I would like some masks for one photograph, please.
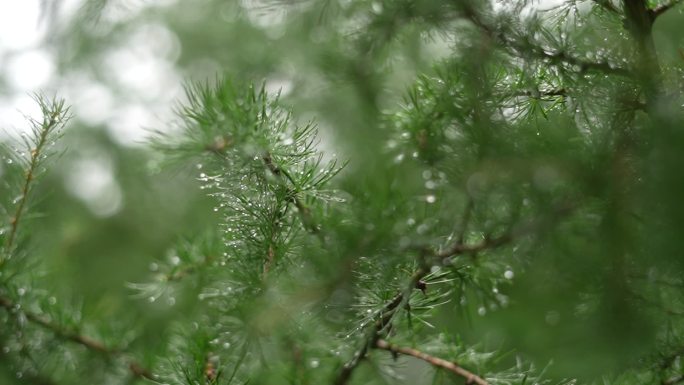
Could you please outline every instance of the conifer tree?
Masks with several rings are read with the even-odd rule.
[[[38,211],[40,182],[51,158],[58,163],[56,144],[71,116],[66,101],[35,96],[42,113],[28,120],[31,130],[19,143],[3,143],[0,194],[0,383],[15,384],[435,384],[676,384],[684,382],[684,288],[681,238],[684,150],[681,50],[658,38],[675,32],[682,20],[677,1],[613,0],[564,1],[545,6],[527,1],[266,1],[264,11],[285,13],[284,44],[290,36],[308,36],[317,50],[306,58],[308,71],[290,96],[268,91],[264,79],[224,69],[208,80],[188,81],[176,111],[177,132],[158,127],[145,157],[163,156],[165,167],[192,173],[213,206],[204,215],[218,221],[177,239],[166,255],[155,256],[145,279],[119,282],[129,295],[128,310],[83,319],[75,298],[58,298],[42,278],[50,266],[38,253],[36,227],[49,210]],[[428,55],[429,69],[417,58],[408,87],[394,69],[410,70],[400,62],[415,54]],[[156,331],[135,322],[147,309],[163,309]],[[429,57],[429,41],[449,41],[447,56]],[[87,12],[108,6],[93,2]],[[321,116],[306,120],[312,110]]]

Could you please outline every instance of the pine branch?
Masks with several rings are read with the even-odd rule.
[[[507,33],[500,31],[486,23],[480,15],[473,9],[469,6],[465,4],[463,12],[464,17],[476,26],[492,40],[502,45],[502,47],[511,49],[521,57],[531,55],[541,59],[547,60],[552,64],[562,63],[580,68],[580,72],[591,70],[608,74],[617,75],[627,77],[633,77],[633,71],[624,68],[613,66],[606,62],[594,62],[581,59],[570,55],[562,51],[550,52],[541,47],[534,45],[528,41],[522,43],[511,38]]]
[[[514,234],[511,232],[507,232],[500,236],[492,238],[487,237],[479,243],[473,244],[465,244],[459,241],[453,244],[452,246],[441,252],[437,252],[434,256],[440,259],[444,259],[463,254],[474,254],[485,250],[499,247],[511,242],[514,238]]]
[[[22,358],[24,358],[31,362],[35,371],[31,370],[22,370],[18,372],[21,373],[22,384],[43,385],[58,385],[59,383],[50,377],[46,376],[38,371],[39,364],[36,360],[29,356],[25,357],[22,350]],[[20,368],[21,364],[16,356],[12,356],[4,354],[2,358],[2,365],[0,365],[0,369],[10,375],[16,375],[16,373],[11,373],[13,368]]]
[[[63,340],[75,343],[85,347],[89,350],[107,356],[121,356],[125,354],[125,351],[119,349],[108,347],[102,342],[74,331],[66,329],[35,313],[27,311],[22,311],[27,320],[51,332],[57,337]],[[143,365],[133,360],[129,360],[129,370],[135,377],[156,380],[155,376],[147,369]],[[13,302],[10,298],[0,295],[0,307],[5,308],[9,314],[13,314],[17,304]]]
[[[557,89],[551,89],[542,91],[540,90],[529,90],[517,92],[510,96],[521,96],[533,98],[537,99],[545,97],[567,96],[569,91],[565,88],[559,88]]]
[[[369,331],[361,347],[348,362],[344,364],[334,384],[339,385],[347,384],[353,372],[365,357],[368,351],[379,339],[382,331],[388,327],[397,310],[406,306],[414,289],[425,290],[425,284],[422,280],[429,272],[431,267],[427,262],[427,257],[431,257],[434,266],[449,265],[452,257],[459,255],[479,252],[500,247],[535,231],[549,223],[549,218],[538,218],[523,225],[519,226],[500,236],[492,238],[486,238],[482,242],[474,244],[464,244],[460,239],[452,246],[441,252],[437,251],[428,255],[424,249],[419,260],[420,267],[413,273],[405,291],[399,293],[379,311],[375,317],[379,317]],[[569,213],[575,207],[570,204],[562,204],[553,210],[553,218]],[[467,206],[463,218],[465,226],[470,215],[468,211],[473,209]]]
[[[562,51],[554,52],[549,52],[542,48],[531,44],[532,43],[522,44],[509,40],[508,42],[511,47],[522,55],[531,54],[540,58],[549,60],[551,65],[561,62],[570,65],[579,67],[581,72],[594,71],[626,77],[633,77],[633,72],[624,68],[613,66],[606,62],[592,62],[577,58]]]
[[[397,310],[402,308],[407,304],[413,290],[417,288],[422,290],[421,279],[428,274],[429,269],[423,268],[419,268],[412,276],[405,290],[396,295],[375,315],[379,318],[373,324],[363,341],[363,345],[355,353],[351,359],[344,364],[334,382],[335,385],[343,385],[347,384],[355,370],[366,356],[370,347],[374,346],[376,342],[380,337],[382,331],[388,329]]]
[[[69,108],[65,107],[65,103],[63,99],[48,101],[39,96],[34,97],[39,105],[43,114],[42,120],[38,121],[31,118],[30,122],[35,136],[33,148],[29,148],[30,158],[29,163],[25,172],[25,176],[16,210],[13,216],[9,219],[10,227],[10,231],[7,239],[5,243],[5,249],[6,255],[10,253],[15,241],[21,220],[26,210],[26,206],[33,183],[37,173],[37,169],[43,157],[50,138],[57,130],[63,127],[70,118],[69,112]]]
[[[434,257],[442,264],[449,264],[451,257],[464,254],[475,254],[482,251],[497,248],[505,245],[523,236],[534,233],[546,227],[550,222],[554,222],[560,217],[567,215],[574,210],[575,205],[568,202],[563,202],[555,207],[550,214],[544,215],[513,227],[503,234],[496,237],[486,237],[483,241],[473,244],[466,244],[461,240],[457,240],[453,245],[442,251],[434,253]]]
[[[475,374],[465,369],[456,363],[432,356],[418,350],[412,348],[402,347],[392,344],[387,341],[379,338],[375,343],[374,347],[378,349],[389,351],[394,355],[401,354],[417,358],[422,360],[436,367],[442,368],[466,379],[466,384],[489,385],[487,381]]]
[[[320,235],[319,229],[315,224],[311,214],[311,211],[297,195],[297,192],[290,187],[286,187],[288,191],[287,194],[289,203],[294,204],[297,209],[300,220],[304,228],[310,233]],[[296,185],[294,178],[285,170],[277,166],[273,161],[271,154],[267,151],[262,158],[265,165],[271,174],[278,179],[280,183],[285,184],[286,179],[292,186]],[[263,276],[265,279],[275,262],[275,251],[273,247],[274,240],[271,238],[267,251],[267,255],[264,263]]]
[[[297,195],[297,192],[291,190],[288,194],[291,202],[294,203],[298,210],[299,215],[303,225],[306,230],[313,234],[319,233],[319,230],[315,224],[311,214],[311,211]],[[274,163],[270,153],[267,152],[262,158],[267,168],[271,173],[274,176],[283,181],[283,177],[287,179],[292,185],[296,185],[296,184],[292,176],[283,169],[279,167]]]

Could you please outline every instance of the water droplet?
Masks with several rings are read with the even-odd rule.
[[[50,305],[54,305],[58,302],[57,301],[56,297],[52,296],[48,298],[48,302]]]
[[[398,163],[397,164],[402,162],[405,156],[402,152],[401,154],[398,154],[394,159],[394,163]]]
[[[511,270],[509,269],[504,272],[504,278],[510,280],[514,278],[514,272]]]
[[[224,342],[226,343],[222,343],[224,344],[222,345],[224,349],[229,349],[231,347],[231,343],[229,342]]]
[[[416,230],[418,234],[424,234],[429,230],[429,226],[427,224],[423,223],[424,224],[419,225]]]
[[[153,296],[150,296],[148,299],[149,302],[151,303],[155,302],[157,298]]]
[[[315,358],[310,360],[309,365],[311,368],[315,368],[319,367],[320,363],[321,362],[317,359]]]
[[[17,294],[20,296],[21,296],[25,295],[26,291],[24,288],[20,288],[17,290]]]
[[[150,262],[149,269],[150,271],[155,272],[159,269],[159,265],[157,263],[153,262],[151,264]]]
[[[426,195],[426,199],[425,197],[427,203],[435,203],[436,201],[436,197],[433,195],[428,195],[427,197]]]
[[[482,307],[479,307],[477,313],[478,311],[478,315],[482,316],[486,315],[487,311],[485,307],[484,306],[480,306]]]
[[[179,265],[181,260],[179,256],[175,255],[170,258],[170,260],[171,264],[175,265]]]

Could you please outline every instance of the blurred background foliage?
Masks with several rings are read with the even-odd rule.
[[[550,213],[561,199],[574,208],[570,218],[544,226],[540,235],[478,261],[469,276],[478,288],[454,295],[452,305],[431,320],[443,341],[460,339],[459,345],[497,352],[496,368],[508,368],[519,359],[534,363],[550,379],[578,378],[582,383],[652,383],[628,372],[653,367],[682,347],[684,218],[683,135],[681,115],[684,57],[684,14],[676,8],[657,18],[653,32],[667,96],[660,118],[651,118],[626,102],[645,103],[636,81],[607,75],[569,66],[562,70],[546,62],[530,60],[520,66],[453,11],[460,5],[442,1],[288,0],[92,0],[4,2],[1,19],[17,18],[0,42],[0,106],[3,140],[11,150],[28,123],[15,110],[36,116],[25,95],[37,90],[65,97],[74,115],[35,191],[34,215],[26,219],[30,242],[22,246],[35,263],[29,283],[96,329],[106,341],[130,337],[143,362],[175,354],[166,342],[179,321],[192,320],[203,285],[191,279],[172,301],[140,300],[126,283],[145,282],[159,267],[160,260],[173,265],[183,244],[214,250],[212,235],[224,218],[213,209],[217,201],[203,192],[202,164],[192,161],[171,164],[148,144],[155,131],[176,135],[183,125],[173,112],[186,100],[182,85],[226,76],[238,83],[263,82],[268,93],[280,92],[282,105],[291,106],[295,122],[317,121],[323,156],[350,160],[334,185],[353,203],[347,218],[344,211],[318,219],[323,227],[340,227],[336,235],[340,249],[327,256],[311,245],[303,248],[319,259],[309,271],[321,275],[307,282],[324,282],[337,275],[345,253],[364,253],[371,249],[395,250],[403,241],[433,243],[436,235],[458,234],[462,214],[474,198],[472,240],[504,232],[512,223]],[[584,61],[609,62],[612,69],[632,63],[634,48],[621,20],[599,5],[615,1],[541,2],[512,6],[507,2],[473,3],[477,9],[502,9],[508,15],[496,20],[515,41],[554,41]],[[105,383],[97,375],[101,362],[80,351],[66,368],[79,374],[59,374],[70,383]],[[384,270],[370,280],[378,283],[396,276],[405,261],[389,252],[375,256]],[[615,173],[620,124],[628,125],[628,171]],[[507,92],[528,96],[562,88],[574,94],[562,103],[557,97],[511,99]],[[3,357],[0,361],[0,384],[25,383]],[[525,104],[505,111],[524,114],[513,126],[492,112],[507,104]],[[539,24],[559,23],[574,22],[570,29],[548,28],[556,37],[541,36]],[[527,24],[505,19],[514,13],[540,16]],[[431,383],[431,375],[410,375],[405,383]],[[2,162],[0,179],[10,181],[12,166]],[[11,184],[2,186],[3,201],[14,199]],[[282,383],[264,373],[255,383]],[[449,130],[453,123],[471,127],[471,131]],[[19,45],[20,34],[38,34]],[[356,384],[371,376],[358,373]]]

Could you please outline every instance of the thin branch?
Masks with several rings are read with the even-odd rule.
[[[397,346],[379,338],[375,343],[374,347],[378,349],[389,351],[394,355],[401,354],[413,357],[425,361],[432,365],[449,371],[466,379],[466,384],[489,385],[487,381],[475,374],[465,369],[456,363],[432,356],[418,350],[411,348]]]
[[[437,258],[443,259],[463,254],[474,254],[488,249],[492,249],[506,244],[512,241],[514,237],[512,232],[507,232],[500,236],[492,238],[485,238],[485,240],[475,244],[465,244],[461,242],[457,242],[447,249],[435,254]]]
[[[512,39],[504,32],[498,31],[483,20],[474,9],[466,5],[463,11],[463,16],[481,30],[491,39],[500,43],[504,48],[509,47],[517,53],[520,58],[531,54],[539,58],[549,60],[550,64],[563,63],[579,67],[582,72],[589,70],[628,77],[633,77],[633,72],[627,69],[613,66],[606,62],[593,62],[574,57],[562,51],[554,52],[549,52],[541,47],[533,45],[529,42],[521,43]]]
[[[610,65],[608,62],[593,62],[580,59],[572,56],[563,51],[553,52],[548,52],[540,47],[529,44],[521,44],[510,42],[513,48],[523,55],[526,53],[531,53],[541,58],[549,60],[553,64],[560,62],[579,67],[581,72],[590,71],[594,71],[627,77],[633,77],[633,72],[627,69]]]
[[[467,203],[465,208],[463,214],[461,221],[461,228],[459,232],[459,235],[457,239],[459,243],[463,243],[465,238],[465,233],[466,235],[468,225],[472,216],[472,212],[474,208],[474,199],[469,194]]]
[[[35,372],[31,371],[32,370],[21,371],[22,377],[21,376],[22,384],[43,385],[59,385],[56,381],[51,378],[40,373],[38,369],[39,365],[32,357],[28,357],[28,359],[33,365]],[[3,371],[9,371],[13,368],[16,368],[20,366],[17,361],[14,357],[4,356],[3,359]]]
[[[85,347],[89,350],[108,356],[120,356],[124,354],[123,350],[108,347],[102,342],[92,338],[64,328],[37,314],[26,311],[22,311],[27,320],[51,332],[56,336],[61,339],[75,343]],[[142,365],[135,361],[131,360],[128,365],[129,370],[136,378],[143,378],[156,381],[155,376],[147,369]],[[0,296],[0,307],[5,308],[11,315],[15,309],[16,305],[10,298],[4,296]]]
[[[652,19],[653,20],[665,13],[669,10],[683,2],[681,1],[683,0],[674,0],[669,3],[661,5],[649,11]]]
[[[542,91],[540,90],[532,90],[520,91],[512,94],[509,96],[523,96],[532,98],[537,99],[548,97],[567,96],[569,91],[565,88],[559,88],[557,89],[551,89]]]
[[[16,210],[14,214],[9,221],[11,228],[7,239],[5,243],[5,252],[9,253],[14,244],[21,219],[25,211],[26,205],[33,182],[35,178],[38,166],[44,154],[45,147],[48,143],[48,139],[53,132],[64,125],[69,118],[68,107],[65,109],[63,100],[55,100],[49,105],[42,99],[37,96],[37,101],[40,105],[44,115],[41,123],[32,119],[31,122],[34,126],[34,131],[37,135],[35,146],[30,149],[30,159],[29,164],[25,172],[25,177]]]
[[[559,217],[567,215],[574,209],[574,205],[570,203],[562,203],[553,209],[553,213],[537,218],[533,219],[526,223],[519,224],[503,234],[496,237],[486,237],[483,241],[473,244],[466,244],[461,241],[458,241],[443,251],[433,253],[438,260],[439,264],[449,264],[451,257],[464,254],[475,254],[485,250],[497,248],[507,244],[523,236],[531,234],[548,225],[548,223],[554,221]]]
[[[107,348],[104,344],[89,337],[81,335],[77,333],[66,330],[44,318],[34,313],[25,311],[22,313],[25,315],[26,319],[42,327],[51,331],[52,333],[61,338],[84,346],[91,350],[101,353],[108,354],[113,354],[117,351]],[[12,312],[16,304],[10,299],[0,295],[0,307],[7,309],[7,311]]]
[[[366,356],[370,347],[373,347],[380,338],[383,330],[387,330],[391,324],[391,321],[397,310],[405,306],[408,302],[412,291],[417,288],[422,290],[420,284],[422,279],[430,270],[421,266],[412,276],[405,291],[396,294],[376,315],[378,318],[369,331],[364,339],[363,344],[354,354],[352,358],[344,364],[334,382],[334,385],[343,385],[347,384],[355,370]]]

